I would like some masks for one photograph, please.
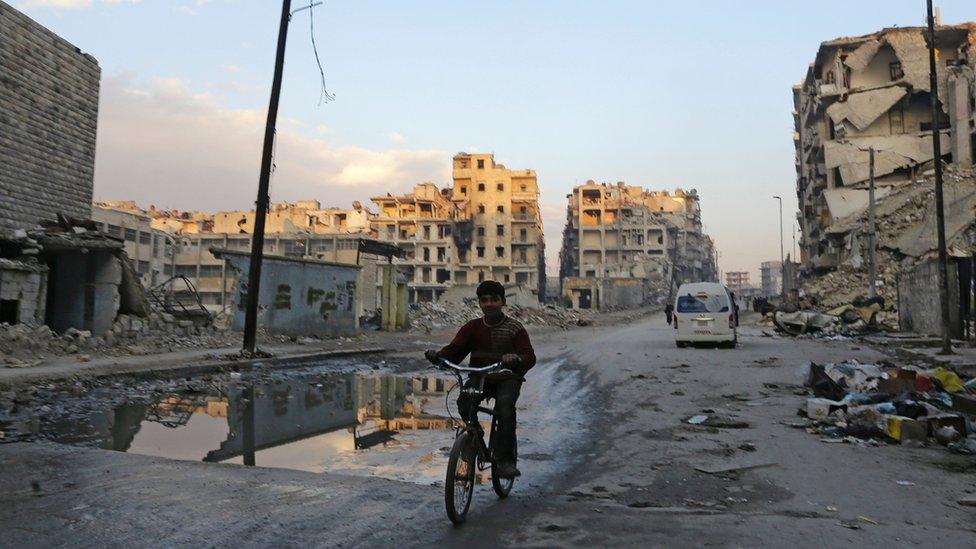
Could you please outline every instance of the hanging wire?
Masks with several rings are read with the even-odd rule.
[[[320,88],[319,107],[324,102],[330,102],[335,100],[335,95],[329,92],[326,85],[326,81],[323,68],[320,59],[315,40],[314,25],[314,17],[313,0],[309,0],[309,7],[310,34],[313,50],[318,68],[320,72],[320,80],[321,84]]]

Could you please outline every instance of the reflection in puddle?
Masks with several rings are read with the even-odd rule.
[[[429,371],[411,375],[351,374],[336,375],[292,374],[275,379],[231,378],[222,383],[193,381],[188,389],[172,394],[160,393],[143,403],[125,403],[87,415],[48,423],[45,429],[54,440],[167,458],[374,476],[428,484],[442,481],[456,421],[448,412],[445,398],[457,381]],[[565,372],[555,375],[559,362],[540,364],[531,374],[519,403],[519,443],[525,459],[545,463],[567,450],[567,438],[574,439],[584,423],[577,407],[586,392],[577,376]],[[450,408],[455,417],[456,391],[450,395]],[[491,423],[483,416],[486,428]]]

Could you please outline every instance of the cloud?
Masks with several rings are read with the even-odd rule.
[[[256,194],[266,114],[263,109],[232,109],[221,106],[213,95],[191,92],[181,79],[163,78],[138,86],[130,74],[103,78],[96,157],[95,196],[100,199],[132,199],[143,205],[182,209],[219,210],[251,208]],[[337,136],[313,129],[306,133],[300,121],[279,117],[271,194],[273,201],[315,198],[327,205],[348,206],[354,199],[368,203],[369,196],[407,191],[417,182],[428,180],[444,185],[450,181],[450,155],[447,151],[398,149],[379,151],[357,146],[336,144]]]
[[[405,139],[403,135],[397,132],[390,132],[387,136],[390,140],[396,143],[400,143],[404,142]]]
[[[94,0],[26,0],[18,5],[19,9],[42,8],[49,8],[57,10],[72,9],[86,9],[92,7]],[[101,3],[110,4],[117,4],[124,3],[133,4],[141,2],[141,0],[100,0]]]

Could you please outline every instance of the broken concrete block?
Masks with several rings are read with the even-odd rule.
[[[847,411],[847,405],[838,401],[834,401],[829,399],[816,397],[807,399],[806,406],[807,417],[811,419],[826,419],[829,415],[838,410]]]
[[[933,436],[941,429],[947,427],[951,427],[957,431],[960,435],[964,436],[967,434],[966,421],[964,417],[954,414],[940,414],[938,415],[928,416],[927,419],[929,434]]]
[[[893,415],[887,417],[885,432],[889,437],[903,444],[912,441],[925,442],[928,437],[928,427],[926,423],[906,417]]]

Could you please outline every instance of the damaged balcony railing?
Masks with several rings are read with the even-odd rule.
[[[180,320],[192,320],[196,326],[210,326],[213,321],[213,315],[204,307],[201,298],[194,285],[188,278],[182,275],[176,275],[149,290],[147,294],[153,309],[168,313]]]

